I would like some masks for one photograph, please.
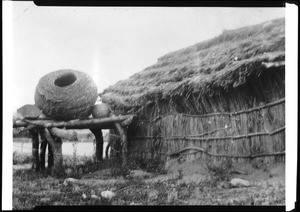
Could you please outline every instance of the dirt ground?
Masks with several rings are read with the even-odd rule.
[[[228,172],[224,173],[224,169],[209,169],[201,160],[187,161],[179,163],[175,160],[170,162],[165,173],[150,173],[140,170],[133,171],[126,177],[118,176],[114,175],[112,168],[108,167],[104,169],[82,175],[80,179],[75,179],[70,181],[66,180],[68,177],[58,179],[44,174],[38,174],[32,171],[30,164],[14,165],[13,190],[13,209],[31,209],[39,205],[285,205],[285,168],[284,163],[279,163],[271,165],[261,164],[259,166],[251,164],[234,164]],[[250,187],[233,187],[229,181],[234,178],[249,180]],[[115,196],[109,201],[101,197],[101,192],[106,190],[114,192]]]
[[[226,176],[225,179],[220,179],[219,173],[214,173],[206,168],[200,160],[182,162],[181,164],[175,161],[169,163],[168,171],[163,174],[156,174],[150,173],[140,170],[136,170],[130,175],[125,178],[120,176],[112,176],[112,172],[111,167],[86,174],[72,182],[66,183],[65,178],[58,179],[48,176],[39,175],[30,170],[31,164],[14,165],[13,192],[13,209],[31,209],[39,205],[285,205],[285,169],[283,163],[268,165],[263,164],[259,167],[254,168],[252,164],[236,164]],[[233,178],[247,179],[250,183],[250,187],[232,187],[229,180]],[[107,190],[113,191],[116,194],[111,201],[107,201],[101,197],[101,192]]]

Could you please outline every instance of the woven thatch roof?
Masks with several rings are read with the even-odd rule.
[[[217,88],[223,88],[236,87],[244,84],[249,76],[258,75],[274,66],[284,66],[285,54],[285,19],[274,20],[255,25],[232,30],[225,31],[220,35],[214,38],[168,54],[158,59],[157,63],[132,76],[128,80],[123,80],[108,88],[101,94],[102,101],[108,103],[115,110],[126,111],[131,109],[135,110],[148,103],[160,99],[168,99],[174,96],[187,96],[194,92],[201,94],[209,93],[211,96]]]

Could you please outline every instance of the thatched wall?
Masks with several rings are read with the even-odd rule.
[[[133,158],[146,159],[155,159],[164,162],[168,161],[171,157],[181,155],[187,159],[204,158],[210,157],[216,160],[222,158],[231,156],[239,160],[262,160],[267,163],[284,160],[285,142],[285,90],[284,69],[273,68],[270,72],[265,72],[258,78],[249,79],[247,83],[237,89],[224,90],[219,92],[219,95],[207,96],[203,96],[197,99],[193,97],[186,99],[169,100],[168,104],[163,101],[147,108],[145,113],[138,120],[131,124],[128,130],[129,142],[128,151]],[[201,148],[204,150],[191,149],[180,152],[179,151],[187,147],[196,147]],[[177,152],[179,154],[169,155]]]
[[[231,157],[237,159],[246,159],[246,160],[259,158],[268,163],[284,160],[285,142],[285,103],[284,98],[266,105],[233,113],[214,113],[203,115],[195,115],[172,113],[163,116],[155,121],[138,121],[131,126],[128,132],[129,140],[128,152],[132,158],[155,159],[165,162],[174,156],[184,155],[187,159],[204,158],[211,157],[215,160],[226,157]],[[194,149],[184,149],[188,147]],[[203,150],[194,148],[202,148]]]

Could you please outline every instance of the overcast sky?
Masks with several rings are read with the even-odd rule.
[[[15,2],[13,8],[13,60],[14,66],[12,71],[13,77],[13,91],[14,99],[13,106],[15,110],[25,104],[34,104],[34,92],[39,79],[46,74],[56,70],[68,68],[85,72],[91,76],[97,84],[99,92],[120,80],[125,79],[151,65],[155,64],[158,58],[168,53],[194,44],[218,35],[225,29],[233,29],[277,18],[284,17],[284,8],[157,8],[153,7],[149,8],[133,7],[129,8],[93,7],[37,7],[31,2]]]

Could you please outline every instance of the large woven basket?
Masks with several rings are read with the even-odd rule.
[[[60,70],[52,72],[44,76],[40,79],[36,88],[35,94],[35,98],[34,96],[36,106],[47,116],[57,120],[63,120],[82,119],[88,117],[92,112],[92,110],[98,96],[97,92],[97,88],[94,82],[91,77],[86,74],[79,71],[71,70]]]

